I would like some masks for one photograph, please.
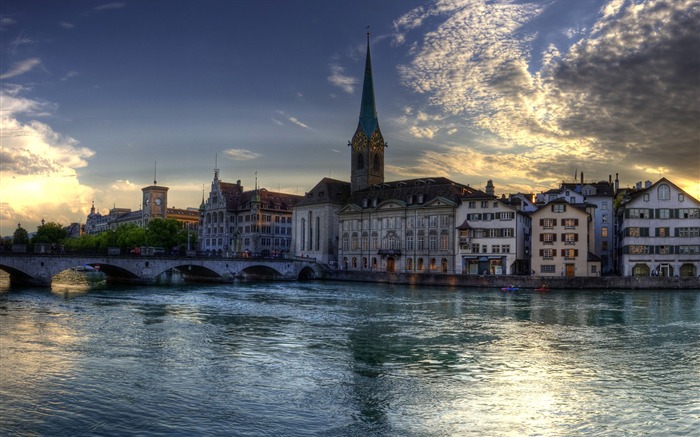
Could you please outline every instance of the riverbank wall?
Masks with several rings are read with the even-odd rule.
[[[608,290],[631,289],[667,289],[700,290],[700,277],[625,277],[613,276],[591,277],[551,277],[529,276],[494,275],[477,276],[472,275],[430,274],[416,274],[339,270],[328,270],[322,279],[341,281],[420,285],[435,286],[445,286],[469,288],[498,288],[514,286],[524,289],[536,289],[545,284],[551,289],[591,289]]]

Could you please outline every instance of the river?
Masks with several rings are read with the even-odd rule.
[[[80,286],[55,284],[51,289],[12,289],[5,283],[0,292],[0,434],[4,436],[170,435],[253,436],[413,436],[510,435],[557,436],[598,435],[690,435],[700,430],[700,291],[566,291],[504,293],[498,290],[437,288],[332,282],[275,282],[153,287]]]

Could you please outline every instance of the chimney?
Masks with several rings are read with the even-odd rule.
[[[619,188],[619,184],[618,173],[616,173],[615,181],[615,185],[614,188],[616,193],[618,192]]]
[[[652,186],[652,182],[648,180],[646,181],[645,181],[644,185],[645,189],[650,187]]]
[[[580,177],[580,181],[582,186],[584,183],[584,172],[582,170]]]

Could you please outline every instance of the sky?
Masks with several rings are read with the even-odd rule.
[[[92,204],[103,214],[115,206],[139,210],[142,188],[154,182],[169,187],[169,207],[198,207],[217,167],[224,182],[240,181],[249,190],[257,184],[270,190],[302,195],[324,177],[349,181],[350,151],[347,145],[358,123],[368,26],[379,124],[386,142],[385,177],[387,181],[438,175],[482,189],[492,179],[497,193],[540,192],[584,175],[586,182],[618,177],[622,187],[665,177],[700,200],[700,0],[270,0],[248,1],[201,0],[91,1],[3,0],[0,4],[0,235],[11,235],[19,222],[31,233],[43,219],[64,224],[84,221]]]

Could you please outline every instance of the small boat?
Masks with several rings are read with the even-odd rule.
[[[551,289],[545,285],[542,286],[537,288],[536,287],[535,291],[542,292],[547,292]]]
[[[502,286],[501,291],[507,292],[518,291],[521,289],[519,287],[511,286],[509,287],[503,287]]]

